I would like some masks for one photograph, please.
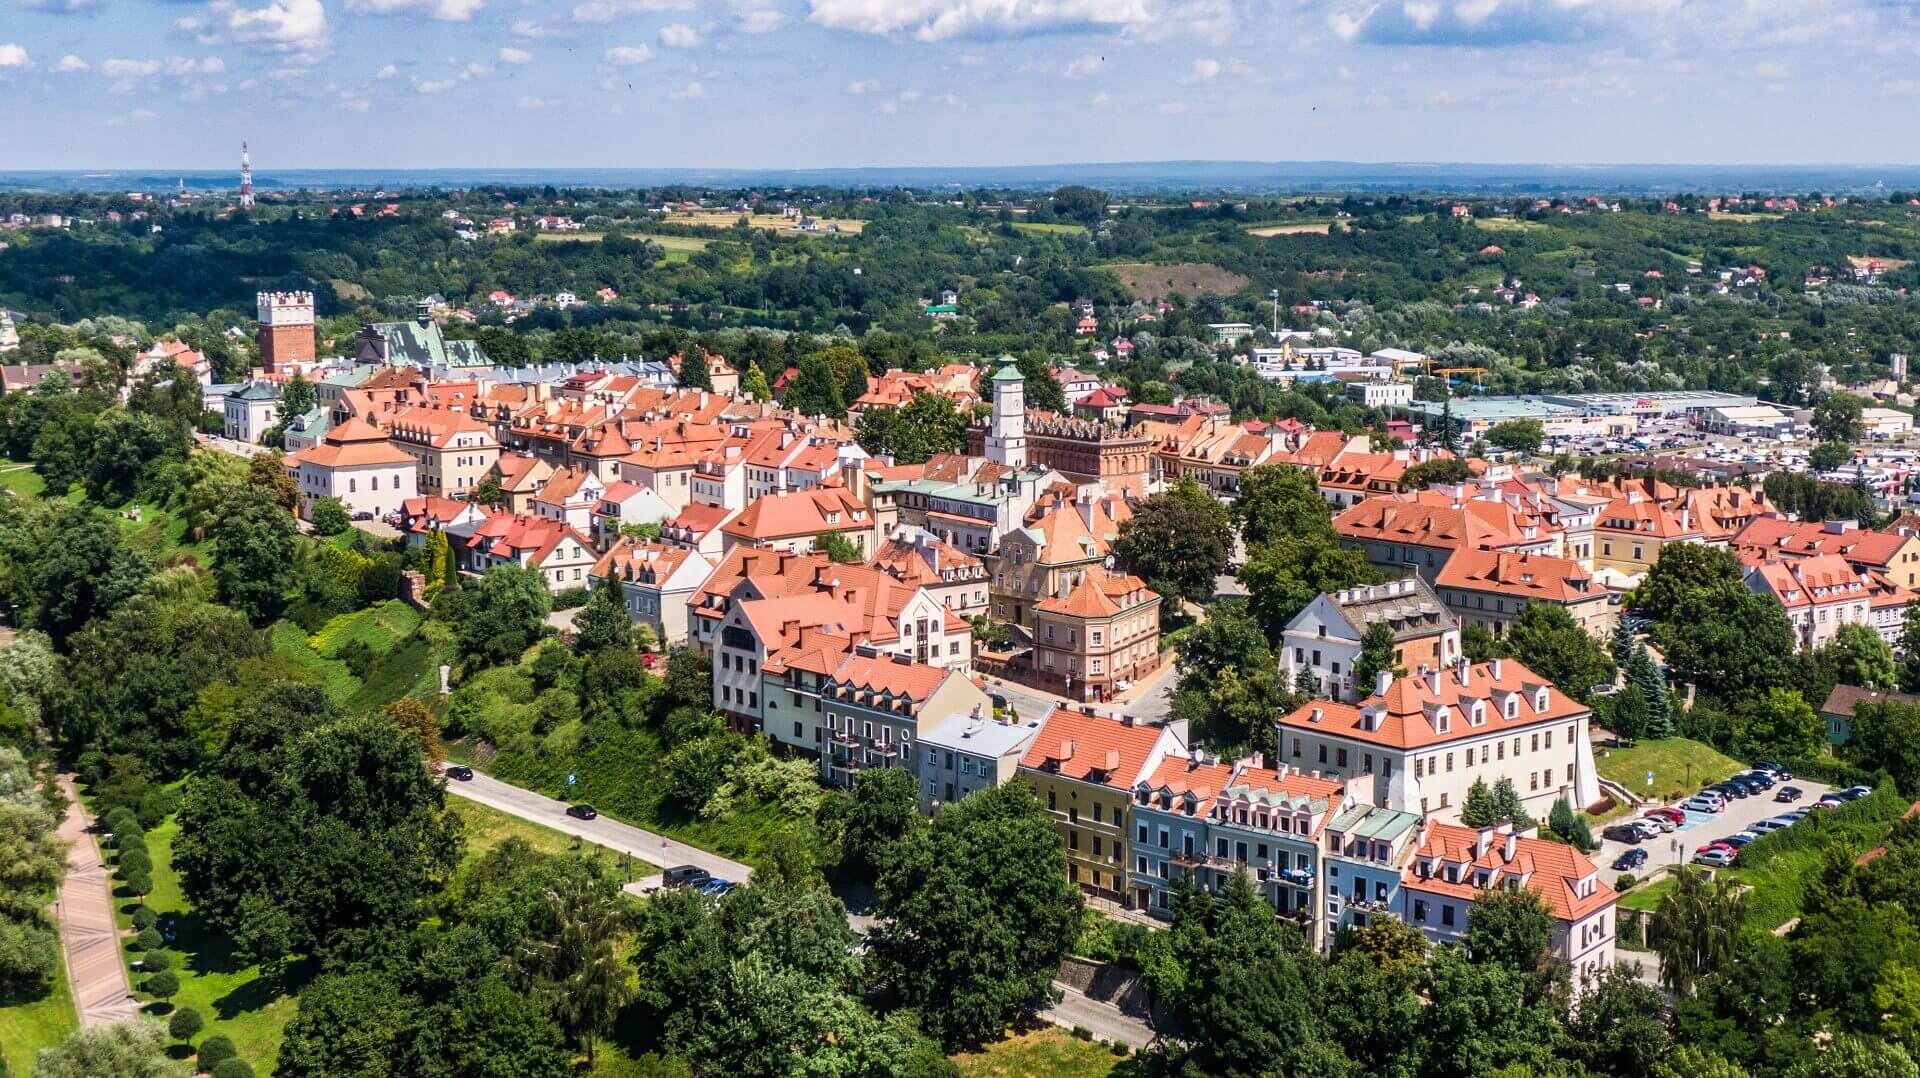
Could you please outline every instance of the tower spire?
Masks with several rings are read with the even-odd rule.
[[[251,208],[254,203],[252,173],[248,143],[243,140],[241,161],[239,205],[243,208]]]

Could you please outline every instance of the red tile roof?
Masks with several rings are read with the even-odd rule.
[[[1129,725],[1118,720],[1087,715],[1063,708],[1056,708],[1047,716],[1020,763],[1024,767],[1056,774],[1072,779],[1130,791],[1165,729],[1159,726]],[[1184,745],[1177,750],[1185,754]]]
[[[1420,748],[1585,716],[1589,711],[1516,660],[1506,659],[1469,666],[1466,686],[1461,684],[1459,667],[1406,675],[1392,682],[1385,695],[1371,695],[1356,705],[1317,699],[1280,718],[1283,727],[1361,741],[1403,750]],[[1484,704],[1484,723],[1475,726],[1471,712],[1476,701]],[[1517,696],[1515,718],[1506,718],[1505,702]],[[1546,690],[1546,707],[1537,709],[1538,692]]]

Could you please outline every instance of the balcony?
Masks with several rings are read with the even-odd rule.
[[[1313,888],[1315,873],[1311,870],[1292,868],[1285,868],[1273,873],[1272,878],[1285,885],[1304,890]]]
[[[852,733],[835,730],[830,735],[829,739],[832,744],[850,748],[857,748],[860,744],[859,738]]]
[[[892,743],[882,743],[873,747],[871,751],[874,756],[885,759],[890,759],[898,756],[898,746]]]

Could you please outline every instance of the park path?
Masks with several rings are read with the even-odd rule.
[[[60,781],[70,805],[56,833],[68,843],[68,868],[54,907],[65,950],[71,986],[82,1026],[104,1026],[135,1017],[139,1012],[121,955],[121,939],[114,915],[111,879],[94,836],[88,831],[93,822],[80,801],[71,775],[62,775]]]

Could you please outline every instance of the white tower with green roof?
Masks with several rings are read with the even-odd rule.
[[[1024,378],[1011,355],[1000,358],[998,368],[990,379],[992,390],[992,418],[985,447],[987,458],[993,462],[1015,468],[1023,468],[1026,464],[1025,413],[1024,402]]]

